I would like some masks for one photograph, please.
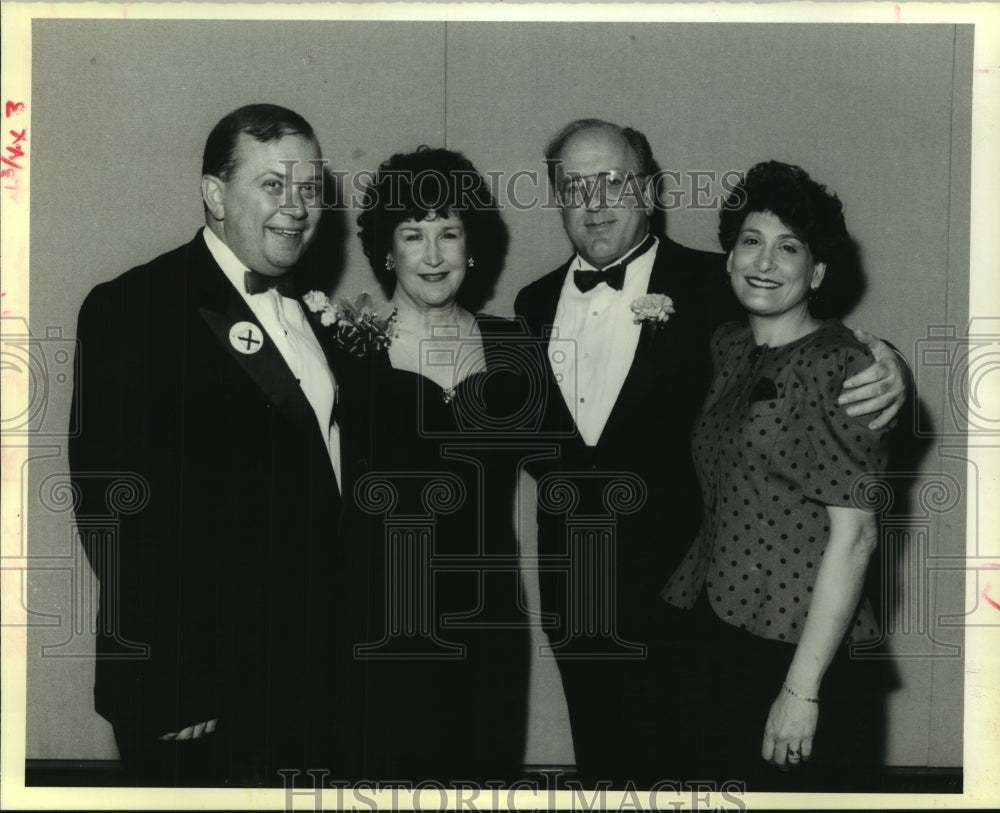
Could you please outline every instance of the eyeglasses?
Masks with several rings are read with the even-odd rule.
[[[597,204],[604,206],[620,204],[627,195],[636,203],[641,203],[644,199],[641,181],[649,176],[629,171],[621,171],[613,170],[600,172],[586,176],[577,175],[563,178],[556,187],[557,202],[564,207],[587,207]]]

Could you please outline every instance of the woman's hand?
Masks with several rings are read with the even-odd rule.
[[[811,755],[814,736],[818,720],[819,708],[817,703],[795,697],[783,688],[771,707],[765,727],[761,753],[764,759],[785,770],[809,759]]]
[[[864,370],[846,380],[838,402],[842,406],[852,405],[845,411],[850,417],[878,413],[868,425],[874,431],[886,427],[895,417],[905,402],[908,382],[910,377],[908,368],[897,353],[885,342],[862,330],[855,330],[854,335],[858,340],[867,345],[875,359],[874,363]]]

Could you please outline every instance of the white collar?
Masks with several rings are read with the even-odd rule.
[[[202,232],[207,247],[218,265],[228,279],[238,291],[245,294],[244,274],[248,269],[237,257],[230,247],[223,242],[207,225]]]

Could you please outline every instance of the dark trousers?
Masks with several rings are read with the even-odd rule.
[[[688,717],[680,713],[680,704],[687,703],[688,666],[679,635],[685,631],[685,614],[657,599],[643,623],[631,625],[626,631],[626,640],[642,643],[647,650],[643,658],[629,659],[591,655],[582,647],[557,656],[570,717],[578,778],[587,788],[609,783],[611,787],[651,788],[658,782],[684,780],[689,775],[690,735],[679,727]]]
[[[885,660],[852,658],[846,645],[839,649],[824,678],[820,690],[819,718],[811,760],[785,772],[762,760],[761,751],[765,725],[772,703],[776,700],[795,651],[794,644],[760,638],[718,619],[703,594],[694,610],[689,612],[685,645],[691,666],[684,691],[689,701],[677,707],[685,717],[681,726],[690,733],[692,770],[708,779],[743,782],[750,791],[843,790],[870,788],[877,769],[882,765],[885,736],[885,704],[888,664]]]

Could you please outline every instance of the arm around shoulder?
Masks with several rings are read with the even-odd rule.
[[[861,330],[854,330],[855,338],[867,346],[874,358],[875,363],[844,381],[844,390],[838,401],[849,416],[871,416],[869,428],[878,429],[889,426],[905,403],[912,389],[912,374],[901,353],[889,343]]]

